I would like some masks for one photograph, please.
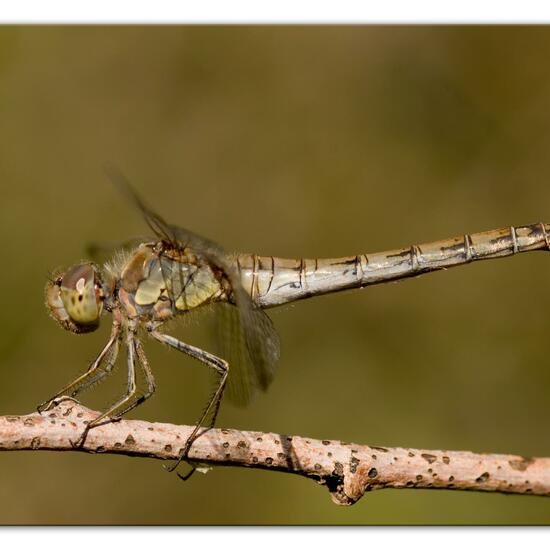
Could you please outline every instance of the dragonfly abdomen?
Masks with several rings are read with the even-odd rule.
[[[550,224],[539,223],[530,225],[511,227],[466,235],[405,248],[378,253],[328,259],[288,259],[250,255],[239,255],[236,261],[243,285],[258,305],[268,307],[279,305],[311,296],[387,282],[477,261],[502,257],[533,250],[550,249]]]

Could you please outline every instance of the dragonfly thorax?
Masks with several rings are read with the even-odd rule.
[[[64,273],[57,276],[55,280],[48,282],[46,289],[46,303],[53,318],[60,323],[63,328],[79,334],[94,331],[99,326],[100,318],[103,309],[104,293],[101,278],[98,267],[91,263],[82,263],[71,267]]]
[[[183,250],[167,247],[165,243],[144,243],[128,257],[119,274],[115,275],[119,281],[118,299],[129,316],[156,321],[162,321],[225,296],[222,276],[198,258],[188,249]]]

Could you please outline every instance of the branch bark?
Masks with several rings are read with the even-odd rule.
[[[274,470],[301,475],[327,487],[335,503],[342,505],[354,505],[367,491],[383,488],[424,488],[487,491],[550,496],[550,458],[532,458],[510,455],[358,445],[331,440],[320,440],[279,434],[221,429],[213,429],[204,432],[193,444],[189,453],[190,462],[207,466],[238,466]],[[97,426],[90,431],[82,447],[76,448],[71,444],[79,438],[86,424],[99,414],[67,398],[42,415],[35,413],[23,416],[0,416],[0,451],[30,450],[75,451],[94,453],[109,453],[169,460],[177,457],[193,427],[133,420],[122,420]]]

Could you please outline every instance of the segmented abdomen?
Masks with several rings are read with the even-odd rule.
[[[395,280],[468,263],[474,261],[509,256],[516,253],[550,248],[549,240],[550,224],[540,223],[517,227],[511,227],[466,235],[405,248],[378,253],[328,259],[289,259],[252,255],[239,255],[235,261],[244,287],[251,295],[254,301],[262,307],[271,307],[311,296]]]

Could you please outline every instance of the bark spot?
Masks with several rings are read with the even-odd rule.
[[[318,463],[317,462],[314,466],[314,469],[317,470],[321,470],[322,468],[322,466]]]
[[[355,457],[353,457],[351,458],[350,467],[350,472],[353,474],[355,474],[357,469],[357,467],[360,462],[360,460]]]
[[[269,457],[268,456],[265,460],[265,462],[267,465],[271,465],[273,462],[273,458]]]
[[[128,445],[134,445],[136,442],[132,435],[130,434],[129,433],[126,439],[125,438],[125,443]]]
[[[412,458],[413,456],[414,458],[415,454],[409,451],[408,454],[408,456]]]
[[[368,472],[368,477],[372,479],[376,478],[378,474],[376,468],[371,468]]]
[[[258,463],[258,457],[254,456],[252,458],[252,462],[254,463]]]
[[[453,477],[455,476],[451,475],[448,480],[449,482],[453,482],[455,478]]]
[[[450,458],[447,456],[443,456],[442,459],[443,463],[448,465],[450,462]]]
[[[247,446],[246,442],[242,440],[238,442],[237,447],[240,448],[246,448]]]
[[[9,416],[5,419],[9,422],[15,422],[20,419],[16,416]]]
[[[40,437],[34,437],[31,442],[31,447],[32,449],[36,449],[40,447],[41,441]]]
[[[330,445],[330,441],[328,440],[322,440],[322,444],[326,446],[329,445]]]
[[[34,422],[32,418],[28,418],[24,420],[24,425],[27,426],[33,426],[34,424]]]
[[[169,453],[172,452],[172,446],[169,444],[168,444],[164,446],[164,450]]]
[[[490,476],[488,472],[485,472],[479,476],[476,480],[477,483],[482,483],[486,482],[489,478]]]
[[[343,465],[339,462],[335,462],[334,465],[333,475],[338,476],[342,476],[344,472],[344,470]]]
[[[96,448],[96,452],[100,453],[105,451],[105,447],[101,445]]]
[[[422,453],[421,456],[423,458],[430,464],[431,464],[436,461],[437,457],[434,455],[426,453]]]
[[[120,448],[122,447],[122,443],[118,442],[117,442],[114,444],[114,448]]]
[[[418,475],[417,474],[416,479],[418,482],[423,480],[423,476],[422,475]]]
[[[262,437],[258,437],[257,436],[256,441],[261,442],[263,441]]]
[[[385,447],[369,446],[373,449],[384,453],[388,452],[388,449],[384,448]]]
[[[222,446],[222,447],[226,449],[229,448],[229,442],[224,442]]]
[[[279,452],[278,454],[277,452],[277,456],[280,460],[284,460],[286,457],[285,453],[281,452]]]

